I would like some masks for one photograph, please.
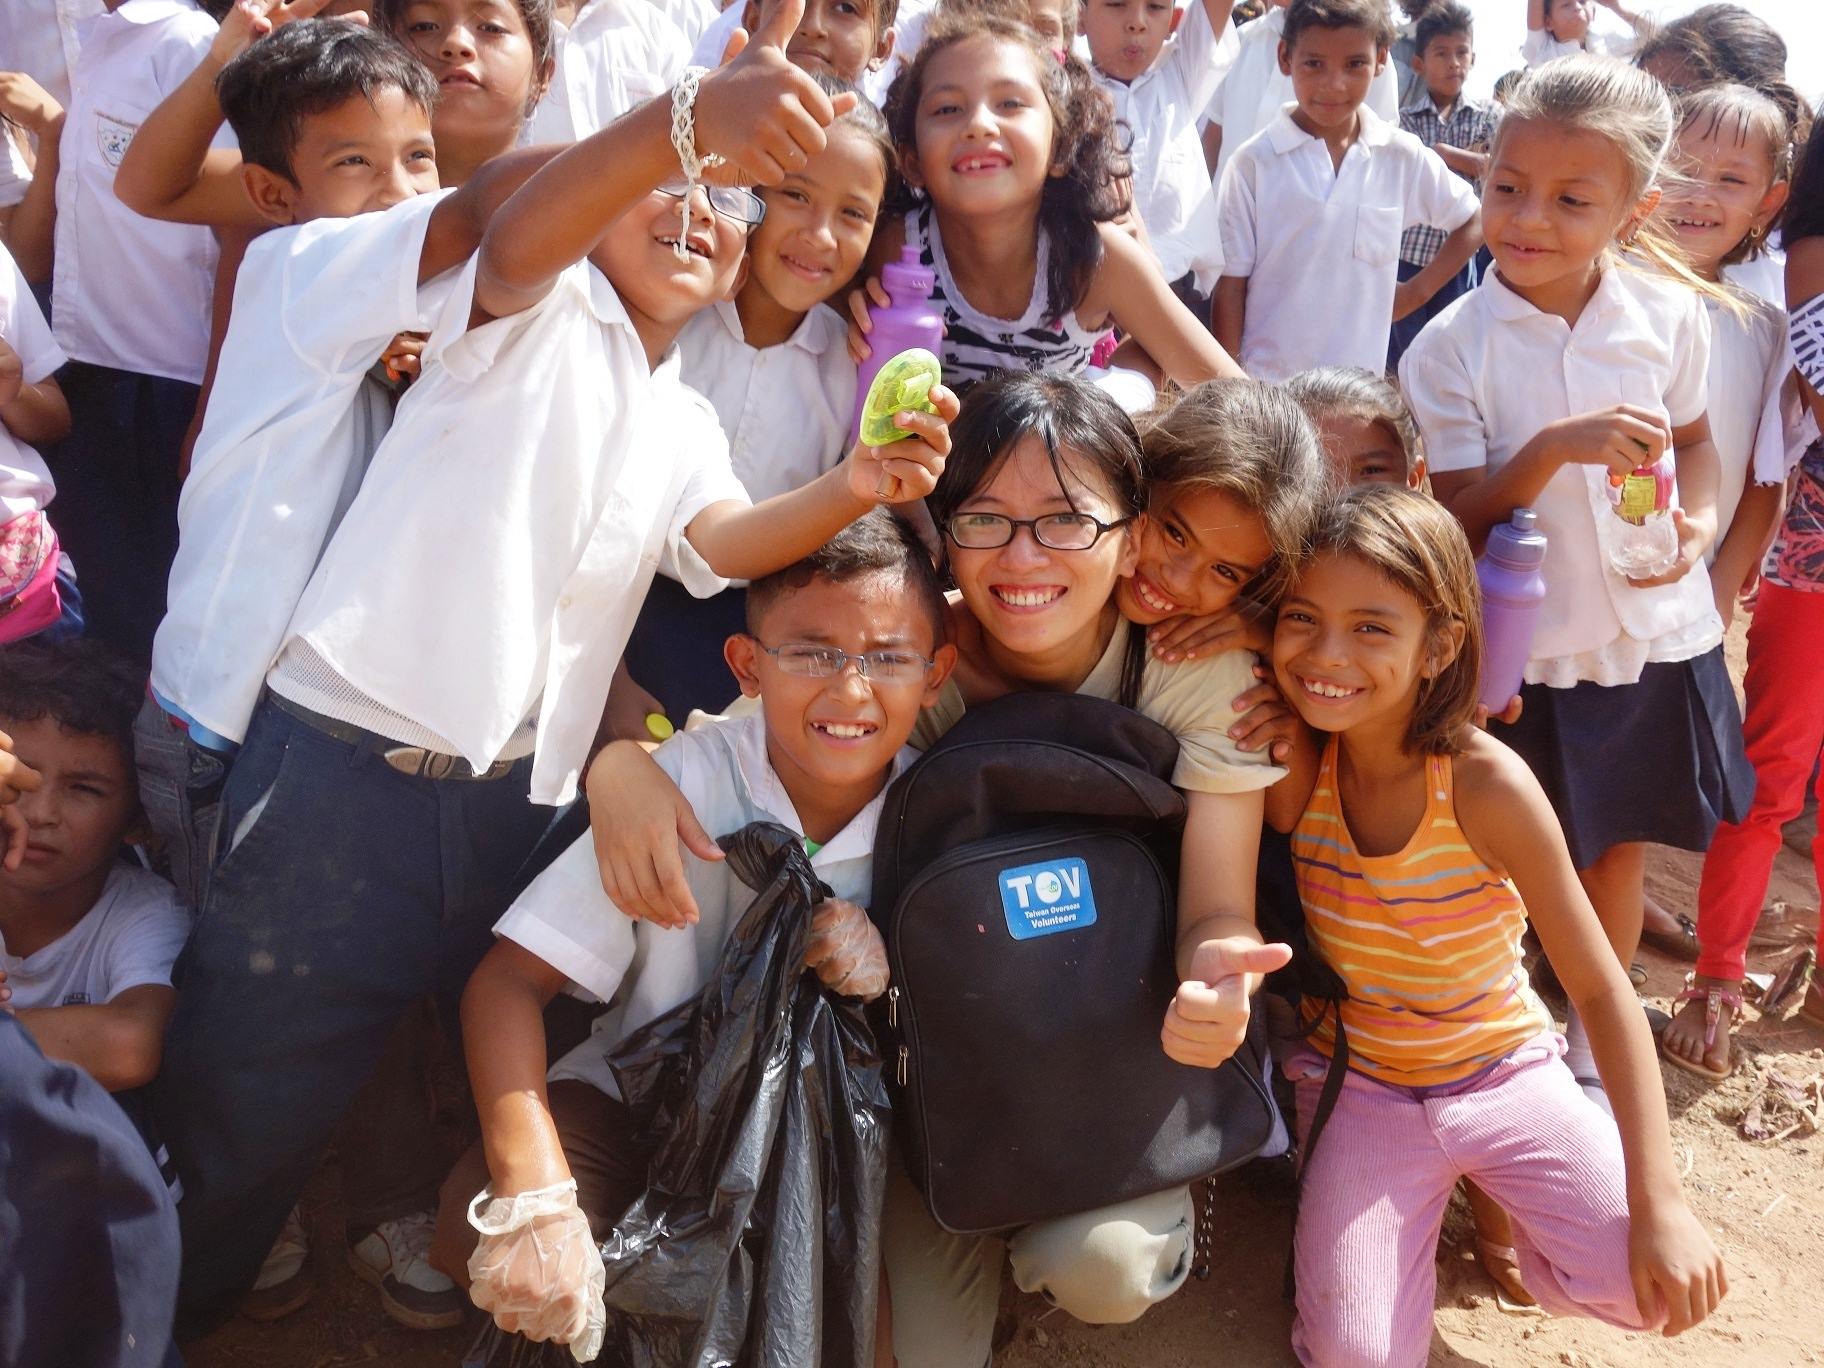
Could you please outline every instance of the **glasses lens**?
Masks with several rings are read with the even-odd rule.
[[[925,658],[910,652],[882,651],[866,654],[865,658],[867,677],[872,680],[891,683],[902,683],[921,678],[929,665]]]
[[[708,193],[711,206],[725,216],[751,226],[759,223],[764,215],[764,203],[749,191],[736,187],[710,187]]]
[[[1005,545],[1011,537],[1012,525],[1009,519],[999,515],[979,513],[957,515],[949,520],[948,529],[952,539],[958,546],[971,549],[990,549]]]
[[[1054,549],[1088,549],[1099,538],[1100,528],[1096,520],[1084,514],[1068,513],[1054,515],[1037,520],[1035,530],[1039,540],[1045,545]]]
[[[837,672],[843,660],[842,653],[831,649],[807,645],[788,645],[778,648],[775,655],[781,669],[790,674],[813,677],[826,677]]]
[[[666,182],[657,187],[659,193],[675,198],[683,198],[688,189],[688,183],[681,179],[675,179]]]

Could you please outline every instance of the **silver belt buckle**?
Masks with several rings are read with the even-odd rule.
[[[396,746],[382,752],[382,757],[389,766],[406,775],[437,780],[455,779],[485,781],[502,777],[510,771],[514,762],[509,760],[496,761],[482,771],[475,771],[464,758],[445,754],[420,747]]]

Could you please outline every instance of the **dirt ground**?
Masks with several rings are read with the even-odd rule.
[[[1732,1079],[1717,1088],[1670,1066],[1663,1067],[1672,1120],[1672,1138],[1693,1207],[1723,1247],[1729,1263],[1731,1293],[1713,1320],[1678,1340],[1624,1334],[1590,1322],[1504,1315],[1471,1258],[1468,1213],[1453,1206],[1441,1245],[1432,1368],[1673,1368],[1785,1368],[1824,1363],[1824,1135],[1801,1132],[1783,1139],[1752,1142],[1741,1133],[1741,1118],[1765,1070],[1799,1083],[1824,1076],[1824,1032],[1794,1020],[1762,1019],[1751,1007],[1737,1043],[1743,1062]],[[1279,1288],[1291,1230],[1290,1190],[1276,1171],[1258,1165],[1218,1180],[1215,1186],[1216,1229],[1211,1272],[1132,1326],[1085,1327],[1008,1286],[996,1339],[999,1368],[1266,1368],[1295,1362],[1287,1347],[1291,1315]],[[185,1351],[191,1368],[454,1368],[473,1339],[475,1327],[429,1334],[404,1330],[384,1316],[372,1291],[342,1264],[336,1175],[331,1162],[312,1185],[303,1203],[320,1291],[311,1306],[277,1326],[238,1321]],[[1820,901],[1807,854],[1816,816],[1787,833],[1769,896],[1815,911]],[[1694,914],[1700,858],[1666,850],[1650,866],[1649,889],[1666,907]],[[1662,1008],[1681,985],[1685,966],[1646,950],[1641,957],[1651,973],[1643,998]],[[1752,953],[1750,971],[1772,969],[1791,952]],[[1742,635],[1739,621],[1730,641],[1733,669],[1740,678]]]

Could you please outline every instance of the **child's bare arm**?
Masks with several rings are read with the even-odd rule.
[[[1241,378],[1243,373],[1232,357],[1171,292],[1151,255],[1125,232],[1113,225],[1102,225],[1103,258],[1091,289],[1092,316],[1105,311],[1138,343],[1169,378],[1186,387],[1211,378]]]
[[[30,444],[43,445],[61,440],[70,431],[71,417],[67,402],[55,379],[49,377],[35,384],[25,383],[22,360],[4,338],[0,338],[0,423],[15,437]]]
[[[1468,221],[1449,233],[1434,259],[1408,280],[1399,283],[1396,287],[1393,319],[1398,322],[1426,303],[1464,267],[1482,244],[1481,216],[1479,210]]]
[[[1527,13],[1526,26],[1529,32],[1542,31],[1545,27],[1546,0],[1527,0]]]
[[[667,928],[695,923],[699,912],[684,873],[680,845],[699,858],[719,861],[724,855],[673,780],[640,744],[624,740],[609,743],[594,759],[585,776],[592,840],[605,893],[627,916]]]
[[[1497,872],[1506,872],[1513,880],[1552,965],[1589,1033],[1592,1050],[1620,1132],[1631,1221],[1630,1263],[1642,1315],[1650,1322],[1666,1316],[1665,1333],[1674,1335],[1705,1318],[1728,1289],[1720,1253],[1685,1204],[1671,1150],[1664,1093],[1651,1037],[1637,997],[1576,875],[1559,824],[1539,784],[1521,760],[1498,742],[1478,732],[1455,766],[1457,813],[1467,840]]]
[[[176,991],[168,986],[147,984],[125,990],[105,1004],[86,1004],[21,1010],[16,1014],[46,1056],[82,1067],[111,1093],[145,1085],[156,1075],[160,1064],[165,1030],[176,1003]]]
[[[1322,752],[1322,738],[1308,727],[1301,727],[1283,759],[1274,757],[1287,768],[1287,776],[1266,791],[1265,822],[1279,833],[1291,833],[1308,805],[1314,789]]]
[[[25,279],[36,284],[50,279],[54,254],[55,188],[60,161],[59,148],[66,112],[40,86],[22,73],[0,72],[0,112],[38,139],[32,182],[13,214],[7,230],[7,246]]]
[[[1217,343],[1231,356],[1239,356],[1245,319],[1248,278],[1225,275],[1218,280],[1212,306],[1212,320]]]
[[[587,255],[617,219],[648,193],[678,173],[678,156],[671,142],[671,99],[660,96],[557,156],[507,202],[484,237],[475,304],[485,315],[502,316],[526,309],[546,295],[561,272]],[[809,75],[786,59],[784,47],[803,14],[803,0],[782,0],[732,62],[703,76],[693,109],[698,154],[724,156],[740,179],[762,184],[778,183],[788,167],[801,167],[824,146],[824,131],[837,115],[854,106],[852,94],[831,101]]]
[[[566,977],[514,941],[498,938],[471,977],[461,1001],[463,1040],[472,1089],[482,1129],[482,1140],[495,1195],[508,1196],[565,1182],[571,1176],[550,1114],[545,1082],[547,1050],[542,1011],[564,986]]]
[[[1710,568],[1710,574],[1716,606],[1725,626],[1729,625],[1738,599],[1757,571],[1783,510],[1785,492],[1783,485],[1755,485],[1750,473],[1748,486],[1744,491]]]

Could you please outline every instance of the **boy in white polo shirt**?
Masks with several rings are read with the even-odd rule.
[[[1240,46],[1230,20],[1234,0],[1191,0],[1179,22],[1171,0],[1083,0],[1079,29],[1088,44],[1095,79],[1131,132],[1132,197],[1164,277],[1198,317],[1208,318],[1207,300],[1221,271],[1221,249],[1214,190],[1198,134],[1198,122]]]
[[[159,1111],[187,1189],[181,1327],[201,1331],[238,1301],[338,1121],[402,1016],[428,991],[453,1004],[513,893],[518,872],[586,764],[628,628],[661,557],[706,593],[795,561],[883,498],[919,498],[935,484],[955,398],[934,390],[941,414],[901,415],[912,437],[877,454],[865,447],[806,489],[749,507],[711,409],[677,382],[672,340],[690,315],[728,293],[739,273],[753,197],[735,190],[666,194],[683,148],[721,154],[761,179],[815,151],[837,109],[781,49],[798,16],[789,4],[736,60],[559,154],[508,201],[439,313],[415,381],[294,611],[221,801],[222,847],[189,949]]]
[[[1416,309],[1464,266],[1481,242],[1479,209],[1473,187],[1453,174],[1437,154],[1362,106],[1371,82],[1385,67],[1393,31],[1384,0],[1294,0],[1287,11],[1278,60],[1292,81],[1297,103],[1241,148],[1225,173],[1220,200],[1225,263],[1215,302],[1216,338],[1254,378],[1280,383],[1299,371],[1329,365],[1383,369],[1392,321]],[[1409,281],[1396,281],[1401,232],[1413,224],[1433,224],[1449,234],[1431,262]]]
[[[498,939],[470,982],[463,1003],[465,1042],[484,1138],[451,1173],[443,1194],[433,1258],[465,1285],[482,1310],[519,1309],[518,1328],[569,1343],[601,1296],[586,1280],[596,1247],[643,1185],[643,1157],[634,1148],[605,1058],[621,1038],[699,992],[752,895],[724,862],[689,858],[686,873],[700,913],[694,925],[669,930],[626,917],[604,895],[590,839],[584,834],[532,883],[494,928]],[[809,961],[827,987],[852,996],[875,998],[886,987],[885,948],[858,903],[868,896],[875,831],[885,788],[913,755],[905,746],[922,708],[932,703],[954,664],[939,581],[928,555],[911,530],[885,511],[869,514],[803,562],[749,587],[747,630],[729,638],[724,653],[744,696],[759,698],[759,711],[679,733],[653,754],[712,832],[725,836],[755,821],[778,823],[803,837],[814,869],[835,895],[817,910]],[[591,1036],[547,1071],[541,1009],[561,990],[608,1003]],[[518,1283],[512,1271],[535,1236],[549,1253],[535,1286]],[[515,1196],[563,1213],[531,1225],[503,1215]],[[497,1205],[472,1229],[466,1212],[483,1186]]]

